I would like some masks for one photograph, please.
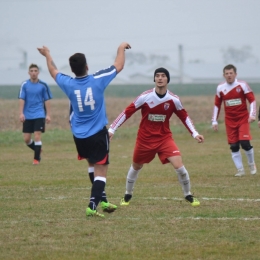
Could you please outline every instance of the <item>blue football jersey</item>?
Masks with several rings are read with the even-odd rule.
[[[78,138],[85,138],[91,136],[95,134],[101,130],[106,126],[108,122],[106,114],[106,108],[104,96],[104,92],[106,88],[112,80],[116,77],[117,73],[116,68],[113,66],[99,71],[91,75],[85,75],[87,76],[73,78],[67,75],[60,73],[56,74],[56,81],[59,86],[69,99],[71,106],[70,122],[73,135]]]
[[[23,113],[24,113],[25,119],[30,119],[45,118],[46,116],[45,106],[44,102],[52,98],[52,94],[48,85],[44,82],[40,80],[39,81],[35,83],[30,81],[31,80],[25,80],[21,85],[18,97],[19,99],[23,99],[25,101]]]

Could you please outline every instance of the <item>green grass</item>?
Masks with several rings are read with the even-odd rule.
[[[21,132],[0,132],[0,184],[0,259],[78,259],[117,259],[121,260],[156,259],[259,259],[260,252],[259,243],[260,222],[259,207],[259,174],[250,177],[243,152],[242,152],[247,175],[241,178],[234,178],[235,169],[226,140],[223,124],[218,133],[213,133],[205,123],[196,126],[205,137],[205,144],[197,144],[183,127],[173,128],[174,137],[182,153],[184,163],[190,174],[192,190],[201,202],[201,207],[194,208],[184,201],[181,189],[174,171],[170,165],[161,165],[158,158],[143,168],[136,183],[134,195],[129,207],[119,207],[117,211],[111,214],[106,214],[106,219],[85,219],[85,209],[88,203],[91,187],[87,172],[87,162],[77,160],[75,147],[69,130],[49,130],[43,136],[43,148],[42,161],[39,166],[32,166],[32,152],[23,144]],[[116,133],[111,143],[110,162],[106,190],[110,201],[118,205],[125,190],[125,178],[131,161],[137,128],[133,127],[122,127]],[[252,132],[257,168],[260,169],[259,159],[260,147],[259,129],[253,123]]]

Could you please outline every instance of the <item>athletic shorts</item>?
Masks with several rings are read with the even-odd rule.
[[[104,165],[109,164],[109,138],[108,131],[106,127],[103,128],[103,129],[94,135],[91,136],[86,138],[81,139],[74,136],[74,140],[78,154],[78,160],[87,159],[89,163],[95,164],[99,164]]]
[[[181,154],[177,146],[172,138],[167,138],[167,139],[157,143],[152,143],[148,146],[137,140],[136,143],[134,150],[133,158],[133,162],[140,164],[148,163],[152,161],[155,157],[157,153],[162,164],[170,163],[169,162],[167,158],[174,156],[180,156]]]
[[[250,128],[250,124],[249,123],[245,123],[240,125],[234,126],[226,125],[226,130],[228,142],[229,144],[236,143],[241,140],[251,140]]]
[[[33,133],[39,131],[43,133],[45,132],[45,118],[39,118],[37,119],[26,119],[23,123],[23,133]]]

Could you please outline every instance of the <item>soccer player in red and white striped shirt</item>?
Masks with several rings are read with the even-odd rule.
[[[126,186],[126,192],[120,203],[122,205],[128,205],[133,193],[134,185],[143,164],[151,162],[157,153],[162,164],[171,163],[175,169],[180,183],[182,187],[185,199],[193,206],[199,206],[200,202],[190,193],[190,179],[189,174],[182,162],[181,154],[172,136],[169,124],[169,120],[174,112],[176,114],[193,137],[200,143],[204,142],[204,137],[197,132],[191,120],[183,106],[178,96],[175,95],[167,89],[168,84],[170,80],[170,73],[164,68],[159,68],[155,70],[154,75],[155,88],[149,90],[144,92],[133,101],[116,119],[110,126],[109,131],[110,139],[117,129],[119,127],[138,110],[141,110],[142,116],[134,150],[133,161],[127,175]]]
[[[245,172],[242,161],[242,157],[240,151],[240,145],[245,152],[250,170],[250,172],[253,176],[257,172],[254,159],[254,150],[250,143],[251,138],[250,129],[250,123],[254,122],[256,118],[256,103],[254,93],[246,82],[235,79],[237,75],[237,70],[235,66],[230,64],[224,67],[223,71],[223,75],[226,80],[225,82],[218,85],[215,98],[215,103],[212,120],[212,126],[215,131],[218,131],[218,122],[217,122],[222,102],[224,103],[225,118],[225,122],[227,138],[231,150],[232,158],[237,169],[236,178],[245,175]],[[250,112],[247,108],[247,100],[250,106]]]

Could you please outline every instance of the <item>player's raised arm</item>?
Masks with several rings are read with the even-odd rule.
[[[44,56],[46,57],[47,66],[50,73],[54,80],[56,79],[56,76],[58,73],[59,72],[50,54],[50,50],[45,46],[41,47],[43,48],[37,48],[40,53]]]
[[[128,43],[124,42],[123,43],[122,42],[118,48],[117,53],[117,55],[114,62],[114,65],[116,68],[118,74],[123,68],[125,63],[125,49],[130,49],[131,47]]]

